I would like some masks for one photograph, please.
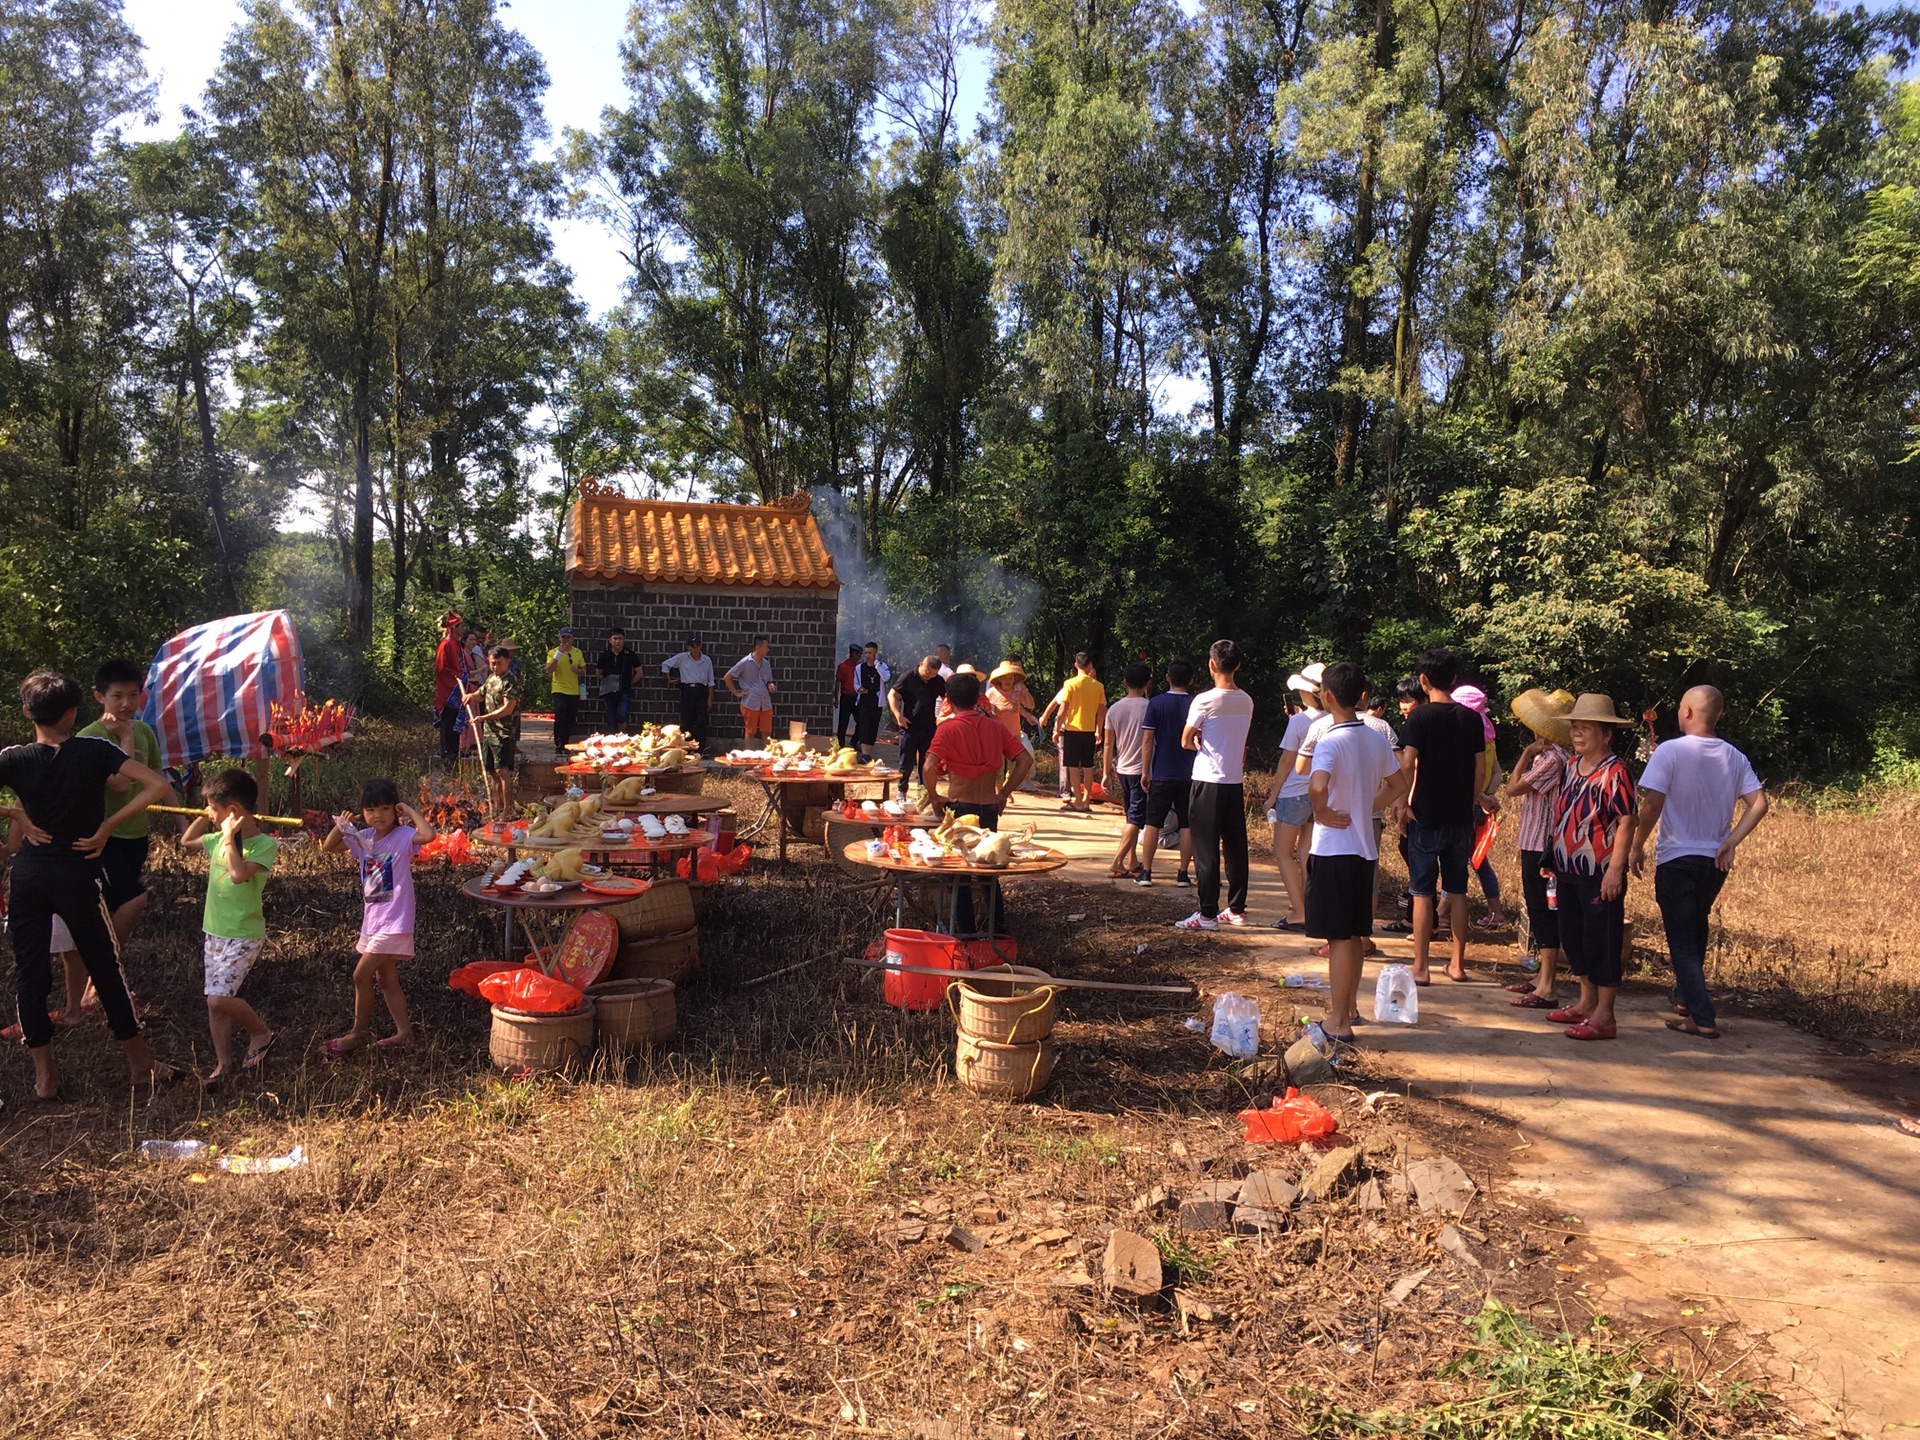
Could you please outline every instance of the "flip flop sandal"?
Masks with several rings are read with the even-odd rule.
[[[1612,1040],[1616,1038],[1617,1027],[1600,1027],[1593,1025],[1589,1020],[1569,1028],[1564,1032],[1567,1038],[1580,1041]]]
[[[1900,1129],[1912,1136],[1920,1137],[1920,1122],[1910,1118],[1902,1117],[1897,1122]]]
[[[1682,1019],[1673,1019],[1665,1022],[1665,1028],[1671,1031],[1709,1040],[1721,1039],[1719,1031],[1701,1027],[1689,1017]]]
[[[252,1070],[260,1068],[277,1039],[277,1033],[272,1035],[263,1043],[247,1052],[241,1063],[241,1070]]]
[[[1552,1011],[1545,1016],[1548,1021],[1557,1024],[1581,1025],[1585,1023],[1588,1017],[1574,1009],[1567,1007]]]
[[[387,1050],[408,1048],[412,1045],[412,1041],[403,1039],[397,1035],[391,1035],[376,1039],[373,1043],[376,1048]]]
[[[344,1042],[342,1038],[337,1037],[328,1040],[323,1048],[326,1055],[333,1058],[342,1058],[367,1047],[372,1042],[368,1039],[356,1043]]]
[[[1273,923],[1272,928],[1286,933],[1300,933],[1304,931],[1304,922],[1291,922],[1283,917]]]
[[[1530,994],[1534,992],[1534,985],[1528,981],[1506,985],[1506,989],[1509,993],[1518,994]]]
[[[1512,999],[1509,1003],[1514,1007],[1530,1009],[1553,1009],[1558,1002],[1529,993]]]
[[[1380,927],[1383,933],[1398,935],[1411,935],[1412,928],[1409,923],[1402,921],[1392,921],[1384,924]]]
[[[151,1091],[162,1091],[171,1089],[183,1080],[186,1072],[180,1067],[171,1066],[156,1061],[148,1076],[141,1080],[132,1081],[132,1085],[137,1088],[144,1083]],[[163,1076],[161,1070],[166,1072]]]

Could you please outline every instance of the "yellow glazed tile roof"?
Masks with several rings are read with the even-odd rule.
[[[572,575],[610,582],[839,590],[840,584],[805,491],[766,505],[735,505],[631,499],[589,479],[571,513],[568,570]]]

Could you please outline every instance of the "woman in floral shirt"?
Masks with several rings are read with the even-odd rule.
[[[1515,1007],[1549,1010],[1556,1008],[1555,983],[1561,960],[1558,915],[1547,894],[1551,860],[1549,838],[1553,813],[1572,757],[1565,717],[1575,698],[1563,691],[1550,694],[1537,690],[1524,691],[1511,702],[1514,715],[1534,730],[1535,736],[1515,763],[1513,775],[1499,793],[1520,802],[1518,846],[1529,947],[1538,966],[1535,979],[1510,985]]]
[[[1636,790],[1624,762],[1611,751],[1614,729],[1631,728],[1633,721],[1617,716],[1612,698],[1599,693],[1581,695],[1567,716],[1574,752],[1553,811],[1549,832],[1557,890],[1559,937],[1570,972],[1580,980],[1580,997],[1573,1005],[1549,1013],[1548,1020],[1568,1024],[1567,1037],[1584,1041],[1614,1039],[1617,1032],[1614,1003],[1621,980],[1626,870]]]

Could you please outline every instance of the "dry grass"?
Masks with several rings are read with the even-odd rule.
[[[1253,1161],[1296,1173],[1318,1157],[1249,1151],[1231,1113],[1267,1095],[1232,1075],[1172,1007],[1121,997],[1078,1002],[1062,1021],[1060,1077],[1039,1104],[986,1103],[951,1084],[949,1022],[878,1005],[876,981],[835,963],[881,928],[883,901],[849,892],[816,854],[717,891],[701,927],[707,969],[682,996],[682,1039],[646,1064],[567,1079],[504,1080],[485,1064],[485,1009],[443,986],[448,968],[488,951],[494,927],[457,896],[445,871],[421,875],[421,957],[404,970],[425,1043],[413,1052],[327,1061],[317,1047],[344,1024],[357,903],[344,866],[296,848],[268,887],[273,944],[249,991],[284,1038],[265,1076],[210,1099],[189,1087],[129,1103],[113,1049],[96,1023],[61,1042],[74,1104],[28,1114],[23,1063],[9,1063],[0,1162],[0,1434],[121,1437],[909,1434],[930,1418],[1051,1435],[1325,1433],[1325,1400],[1420,1412],[1461,1390],[1436,1374],[1470,1342],[1466,1321],[1490,1294],[1553,1325],[1585,1319],[1579,1288],[1594,1266],[1553,1221],[1487,1192],[1467,1219],[1481,1271],[1439,1253],[1436,1221],[1401,1203],[1366,1210],[1352,1192],[1306,1207],[1277,1239],[1166,1234],[1184,1289],[1219,1312],[1208,1322],[1050,1282],[1098,1259],[1109,1227],[1147,1224],[1130,1203],[1156,1183],[1184,1187]],[[1027,955],[1073,974],[1195,978],[1211,990],[1232,983],[1232,952],[1169,932],[1143,896],[1041,883],[1015,888],[1016,927]],[[153,909],[128,961],[162,1055],[200,1059],[207,1048],[195,972],[202,865],[158,846]],[[1325,1092],[1375,1173],[1389,1173],[1396,1150],[1451,1154],[1487,1186],[1501,1175],[1510,1139],[1492,1121],[1415,1100],[1364,1115],[1352,1090]],[[305,1145],[313,1163],[280,1176],[234,1177],[136,1161],[131,1146],[143,1136],[197,1136],[256,1154]],[[1758,1434],[1760,1412],[1742,1401],[1699,1397],[1676,1434]],[[956,1221],[987,1243],[976,1255],[937,1241],[896,1245],[887,1227],[907,1213]],[[1665,1360],[1708,1380],[1748,1343],[1729,1327],[1706,1355],[1675,1330]],[[1396,1309],[1383,1298],[1396,1278],[1431,1265],[1432,1276]],[[820,962],[758,989],[740,982],[809,958]]]

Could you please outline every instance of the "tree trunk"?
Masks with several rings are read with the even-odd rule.
[[[1361,266],[1366,265],[1375,230],[1374,204],[1380,128],[1378,121],[1367,122],[1356,181],[1355,210],[1343,316],[1340,364],[1342,391],[1340,418],[1335,447],[1336,482],[1343,488],[1353,480],[1364,414],[1364,399],[1355,381],[1346,378],[1363,365],[1371,313],[1369,296],[1360,279]],[[1376,0],[1374,70],[1383,76],[1393,65],[1394,37],[1391,0]]]
[[[197,296],[191,288],[187,293],[188,358],[197,414],[210,513],[219,554],[224,597],[231,613],[239,613],[240,605],[232,565],[226,495],[224,459],[219,451],[211,406],[208,373],[197,327]]]

